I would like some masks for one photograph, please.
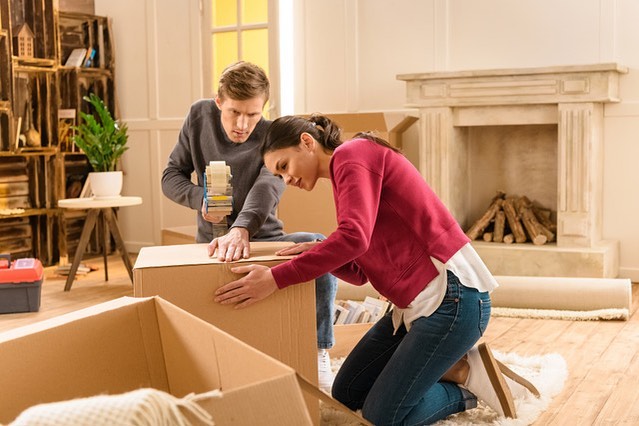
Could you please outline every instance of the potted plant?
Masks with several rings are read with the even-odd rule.
[[[77,132],[73,137],[73,141],[85,154],[94,171],[89,174],[91,189],[95,198],[115,197],[120,195],[122,184],[122,172],[116,170],[117,162],[127,149],[128,134],[126,125],[121,125],[115,120],[102,100],[96,95],[92,93],[88,96],[84,96],[83,100],[91,104],[97,116],[81,112],[81,124],[73,129]]]

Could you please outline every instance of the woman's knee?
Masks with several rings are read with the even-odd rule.
[[[350,409],[354,411],[362,407],[360,403],[358,407],[358,404],[354,401],[348,397],[348,390],[344,387],[341,384],[336,378],[332,386],[331,390],[331,394],[334,399],[340,402],[345,405]]]
[[[331,390],[331,394],[334,399],[345,405],[350,409],[354,411],[362,408],[363,403],[366,395],[355,391],[350,387],[353,382],[353,377],[349,375],[345,375],[343,371],[338,371],[333,383]]]

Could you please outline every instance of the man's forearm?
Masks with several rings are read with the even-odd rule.
[[[203,187],[193,184],[190,179],[186,177],[178,171],[165,169],[162,179],[162,189],[165,196],[178,204],[198,210],[201,208],[204,192]]]

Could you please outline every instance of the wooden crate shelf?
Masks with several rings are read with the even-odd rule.
[[[10,251],[14,257],[30,256],[37,257],[46,265],[57,262],[60,257],[73,252],[87,212],[68,213],[56,207],[58,200],[78,196],[78,187],[83,186],[91,169],[84,155],[71,141],[72,127],[79,124],[80,112],[89,112],[89,106],[82,100],[83,96],[94,93],[102,98],[109,109],[117,114],[114,85],[114,60],[110,23],[107,17],[56,10],[57,0],[0,0],[0,251]],[[82,63],[80,67],[66,67],[66,60],[74,49],[84,49],[95,52],[91,61]],[[96,254],[104,250],[94,235],[88,251]],[[26,137],[29,129],[36,130],[37,136]],[[65,114],[75,116],[70,122],[60,111]],[[69,130],[59,134],[60,127]]]

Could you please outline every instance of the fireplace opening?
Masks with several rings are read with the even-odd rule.
[[[557,177],[558,171],[557,148],[557,125],[512,125],[508,126],[476,126],[468,128],[468,171],[469,175],[468,202],[468,227],[483,215],[495,194],[500,190],[509,196],[525,196],[552,211],[557,211]]]
[[[556,238],[556,212],[547,209],[536,201],[531,201],[527,196],[508,196],[499,190],[491,201],[489,206],[482,216],[465,231],[471,241],[479,239],[489,243],[504,243],[508,244],[529,242],[537,245],[541,245],[554,242]]]

